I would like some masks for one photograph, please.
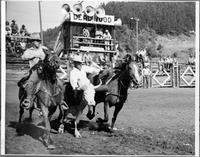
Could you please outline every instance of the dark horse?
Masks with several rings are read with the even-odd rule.
[[[67,116],[70,112],[74,117],[75,115],[74,128],[75,126],[74,133],[74,134],[76,138],[80,138],[81,136],[77,128],[77,126],[80,120],[80,118],[84,109],[87,105],[90,106],[95,106],[95,101],[94,104],[88,103],[85,98],[85,93],[84,95],[83,90],[74,91],[70,83],[71,82],[67,82],[65,87],[64,96],[64,100],[67,104],[69,108],[66,110],[64,110],[63,123],[64,123],[64,118],[67,118]],[[86,93],[92,98],[94,98],[94,96],[95,92]],[[101,84],[100,82],[99,85],[95,86],[94,85],[94,89],[98,88]],[[60,133],[62,133],[64,130],[59,129]],[[65,125],[64,124],[60,124],[63,125]]]
[[[139,69],[137,64],[133,61],[131,56],[130,55],[126,55],[121,63],[118,68],[118,71],[112,74],[114,76],[109,79],[108,78],[104,81],[104,85],[106,82],[107,88],[108,89],[105,93],[105,91],[96,91],[95,98],[96,104],[103,102],[104,104],[104,121],[102,118],[101,121],[106,122],[108,122],[109,118],[108,117],[108,108],[114,106],[115,106],[114,114],[113,115],[110,129],[113,130],[118,114],[122,108],[124,104],[127,99],[128,93],[128,89],[130,85],[131,81],[132,82],[137,86],[139,85],[140,81]],[[94,117],[95,113],[95,106],[92,110],[92,108],[89,109],[88,115],[94,115],[90,118]]]
[[[58,80],[56,76],[56,72],[59,67],[59,57],[54,54],[49,54],[48,53],[43,61],[39,61],[35,66],[30,69],[30,74],[29,79],[22,83],[25,86],[21,86],[22,82],[21,80],[18,84],[19,88],[19,92],[18,96],[20,101],[19,122],[18,124],[17,131],[19,131],[21,122],[22,122],[22,116],[24,112],[24,108],[29,110],[30,115],[29,117],[31,121],[31,119],[32,113],[34,109],[36,109],[40,111],[40,112],[43,116],[45,125],[45,131],[43,137],[43,141],[45,145],[49,149],[51,149],[55,148],[53,144],[53,142],[50,136],[50,119],[52,115],[56,110],[59,105],[60,112],[60,116],[62,116],[63,112],[61,105],[63,102],[63,93],[61,87],[62,87],[62,83]],[[31,86],[27,86],[27,84],[30,79],[33,75],[34,73],[36,81],[34,81]]]

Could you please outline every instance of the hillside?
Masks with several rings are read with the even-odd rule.
[[[146,48],[148,53],[150,57],[155,57],[171,55],[176,55],[181,58],[187,58],[189,54],[194,53],[195,39],[194,34],[190,34],[189,32],[194,30],[195,26],[195,2],[132,2],[110,2],[103,6],[105,8],[106,14],[111,15],[115,15],[116,18],[121,18],[123,22],[122,27],[116,27],[116,40],[119,41],[119,49],[121,52],[136,53],[136,40],[135,21],[130,20],[131,17],[137,17],[140,19],[139,24],[139,49],[143,49]],[[48,30],[44,32],[44,42],[46,46],[52,49],[54,46],[60,27],[60,26],[53,28]]]
[[[195,51],[195,37],[194,35],[188,36],[182,34],[182,35],[177,36],[163,35],[158,35],[156,39],[156,44],[159,45],[159,44],[162,45],[162,50],[161,48],[162,54],[163,56],[174,55],[172,54],[177,53],[177,57],[180,58],[188,58],[189,54],[194,53]]]
[[[148,27],[156,31],[157,34],[175,34],[173,35],[185,33],[195,29],[195,2],[110,2],[105,5],[106,14],[115,15],[116,18],[121,18],[124,24],[128,25],[130,27],[135,28],[135,20],[131,21],[130,18],[132,17],[136,17],[140,19],[139,24],[139,28],[140,28],[144,29]]]

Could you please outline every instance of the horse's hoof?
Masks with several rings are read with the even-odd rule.
[[[80,135],[75,135],[76,138],[82,138],[82,136]]]
[[[48,145],[47,149],[50,150],[52,150],[56,148],[53,144],[49,144],[51,145]]]
[[[108,128],[107,126],[107,131],[111,133],[114,133],[115,130],[109,126]]]
[[[59,135],[60,134],[63,134],[64,132],[64,126],[65,125],[61,124],[58,130]]]
[[[75,132],[75,137],[77,138],[81,138],[82,137],[80,133],[79,132]]]
[[[88,112],[87,115],[86,115],[89,120],[92,120],[93,119],[95,115],[90,112]]]

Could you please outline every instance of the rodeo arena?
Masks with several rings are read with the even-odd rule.
[[[5,154],[46,154],[69,155],[194,155],[195,149],[195,76],[195,59],[191,55],[187,62],[179,62],[177,58],[168,57],[156,59],[150,59],[145,48],[132,54],[119,52],[119,41],[116,41],[115,27],[121,27],[123,20],[116,19],[114,15],[106,15],[103,6],[95,8],[89,5],[84,9],[81,2],[71,6],[65,3],[61,7],[64,12],[64,17],[53,49],[47,48],[43,43],[43,38],[40,34],[27,32],[26,23],[19,29],[16,20],[6,21],[6,111],[5,116],[6,120],[5,127]]]

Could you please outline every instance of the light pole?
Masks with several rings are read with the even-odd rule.
[[[131,17],[131,20],[135,20],[136,22],[136,52],[138,52],[138,26],[139,18],[135,17],[136,18]]]

